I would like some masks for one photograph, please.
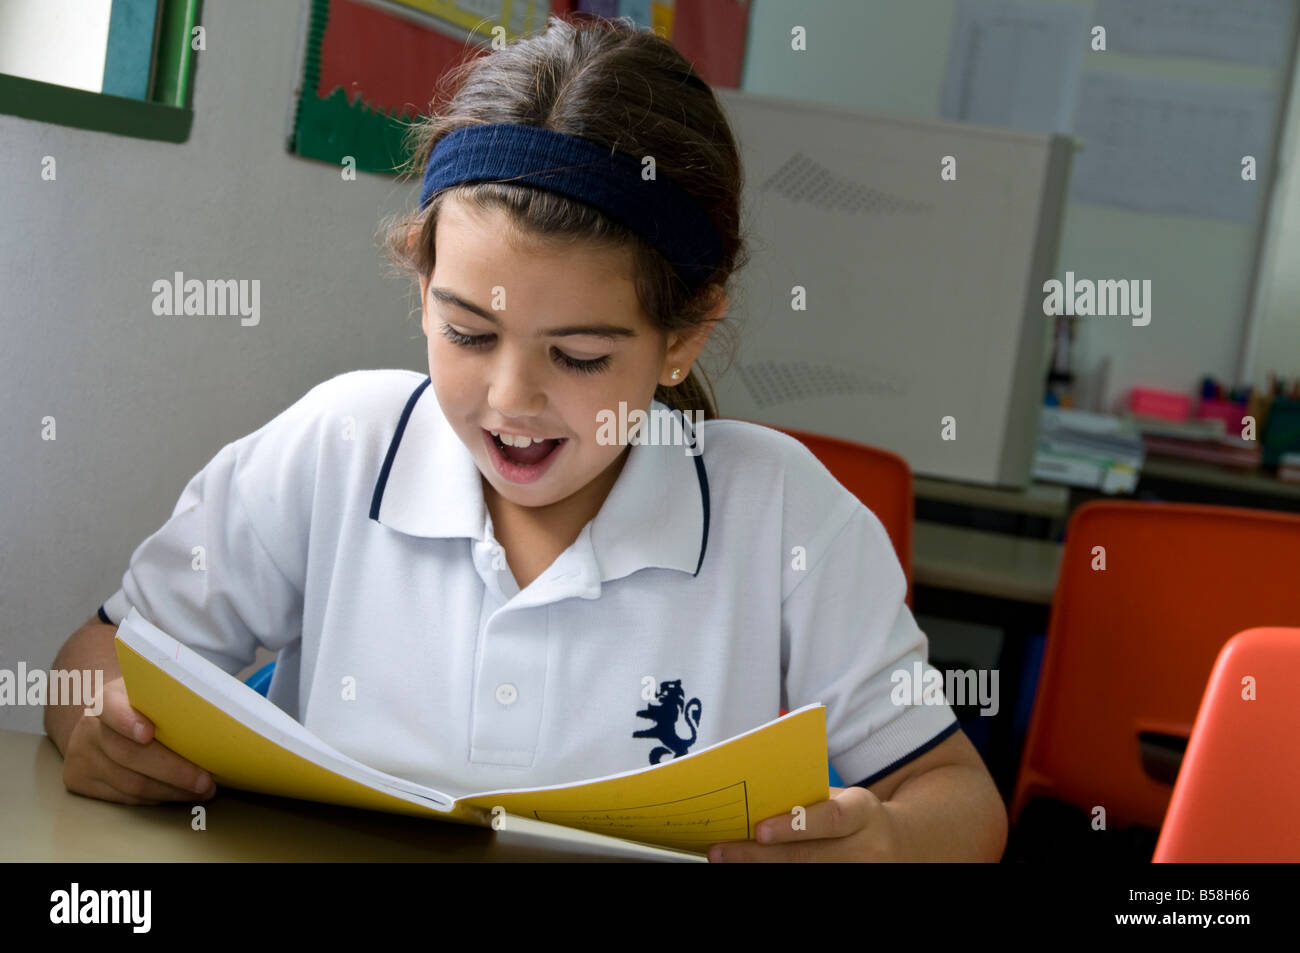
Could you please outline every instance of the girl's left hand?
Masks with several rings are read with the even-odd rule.
[[[794,812],[765,819],[756,826],[756,840],[723,843],[709,847],[708,856],[710,862],[832,862],[891,861],[900,859],[899,832],[895,821],[883,802],[868,789],[856,786],[847,788],[829,787],[830,798],[806,808],[803,829],[795,829],[796,816]]]

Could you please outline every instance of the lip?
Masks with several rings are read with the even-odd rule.
[[[514,463],[506,458],[496,445],[491,433],[485,428],[480,428],[485,446],[495,469],[501,477],[511,483],[522,485],[536,482],[545,475],[570,442],[567,438],[540,463],[533,466],[522,466]]]

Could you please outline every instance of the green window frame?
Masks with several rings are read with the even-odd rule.
[[[188,140],[192,124],[192,89],[197,55],[191,48],[192,29],[199,24],[202,0],[159,0],[157,52],[153,73],[152,91],[148,100],[91,92],[0,73],[0,113],[38,121],[137,138],[180,143]],[[119,51],[110,27],[109,47],[111,56]],[[117,22],[119,0],[114,0],[114,27]]]

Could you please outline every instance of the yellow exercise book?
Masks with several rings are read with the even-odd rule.
[[[757,822],[829,798],[824,705],[811,704],[728,740],[658,765],[563,785],[451,795],[372,769],[325,744],[272,702],[147,621],[133,608],[118,628],[115,646],[131,705],[154,722],[157,741],[211,773],[217,784],[249,791],[477,825],[501,827],[506,815],[522,816],[621,839],[701,855],[714,843],[753,838]]]

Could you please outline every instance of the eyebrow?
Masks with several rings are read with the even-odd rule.
[[[613,324],[591,324],[570,326],[540,330],[535,333],[537,337],[595,336],[612,340],[634,338],[638,333],[633,329]],[[447,288],[431,287],[429,293],[435,299],[455,306],[470,312],[496,325],[501,324],[495,315],[462,298]]]

